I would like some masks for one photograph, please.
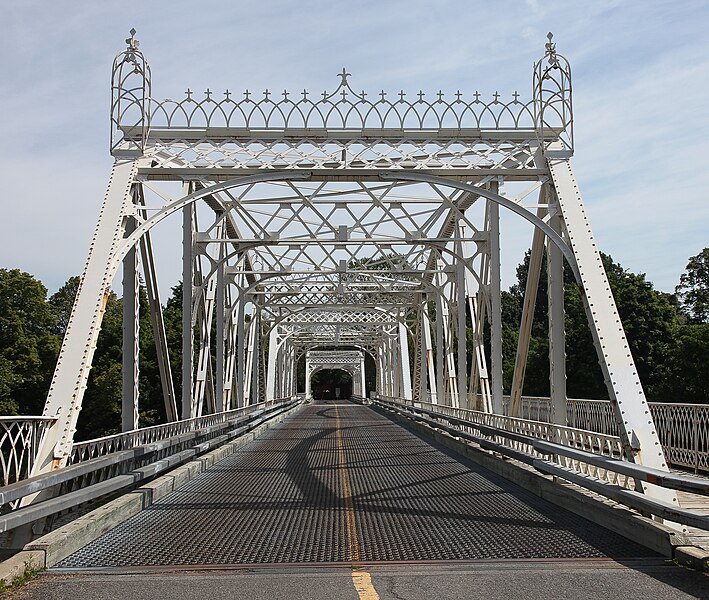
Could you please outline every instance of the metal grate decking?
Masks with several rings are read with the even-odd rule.
[[[308,406],[231,457],[219,463],[188,484],[61,562],[57,568],[373,561],[395,561],[612,557],[617,559],[652,556],[651,551],[541,499],[490,472],[430,444],[367,407],[344,403]]]

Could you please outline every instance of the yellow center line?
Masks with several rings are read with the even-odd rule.
[[[360,600],[379,600],[379,596],[373,586],[370,573],[362,570],[355,570],[355,564],[361,560],[361,547],[356,525],[354,507],[343,441],[342,432],[340,425],[340,416],[338,408],[335,404],[336,428],[336,435],[338,450],[339,471],[345,508],[346,528],[350,551],[351,559],[353,563],[352,580]]]

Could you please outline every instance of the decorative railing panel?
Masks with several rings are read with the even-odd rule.
[[[228,422],[255,411],[283,402],[286,399],[277,399],[224,412],[205,415],[200,417],[143,428],[132,431],[107,436],[74,444],[68,464],[74,464],[116,452],[159,441],[194,431]]]
[[[709,405],[660,403],[651,403],[650,407],[667,460],[669,464],[692,468],[696,471],[709,471]]]
[[[697,471],[709,471],[709,404],[668,403],[651,403],[649,405],[667,461],[670,466],[687,467]],[[569,399],[567,401],[567,425],[571,427],[585,429],[613,436],[618,435],[618,427],[614,416],[611,402],[607,400]],[[522,418],[549,422],[550,406],[548,398],[523,396],[521,410]]]
[[[52,423],[54,419],[42,417],[24,417],[2,416],[0,420],[0,461],[2,468],[2,485],[5,486],[28,477],[34,463],[38,446],[41,438],[48,425]]]

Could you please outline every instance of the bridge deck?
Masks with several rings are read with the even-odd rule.
[[[343,403],[307,406],[228,459],[222,461],[185,486],[61,562],[57,568],[69,568],[276,563],[351,562],[558,558],[649,557],[653,552],[547,502],[483,468],[433,446],[368,407]]]

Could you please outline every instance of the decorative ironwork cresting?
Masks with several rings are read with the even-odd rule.
[[[556,45],[552,40],[554,35],[550,32],[547,36],[548,41],[545,46],[546,50],[544,57],[536,63],[534,73],[534,121],[539,141],[544,145],[545,149],[553,142],[558,140],[563,144],[562,148],[573,153],[574,146],[573,123],[571,69],[570,64],[567,59],[556,51]]]
[[[139,156],[143,154],[150,124],[149,104],[151,92],[151,73],[149,64],[139,49],[140,43],[135,37],[136,30],[131,28],[130,37],[126,39],[127,48],[114,59],[111,86],[111,152],[116,156]]]
[[[177,101],[169,99],[151,102],[151,122],[154,127],[176,128],[183,127],[266,129],[317,129],[359,131],[365,129],[411,130],[513,129],[534,127],[532,102],[521,101],[517,91],[507,102],[496,92],[491,100],[483,100],[479,92],[468,95],[458,91],[448,97],[442,90],[429,96],[421,90],[410,96],[402,90],[392,95],[393,99],[383,89],[372,97],[364,90],[357,92],[351,86],[349,80],[350,74],[343,67],[338,87],[332,92],[324,91],[318,95],[303,90],[297,93],[287,92],[275,93],[266,89],[260,98],[247,89],[239,100],[227,89],[220,98],[208,88],[200,99],[189,88],[184,99]]]

